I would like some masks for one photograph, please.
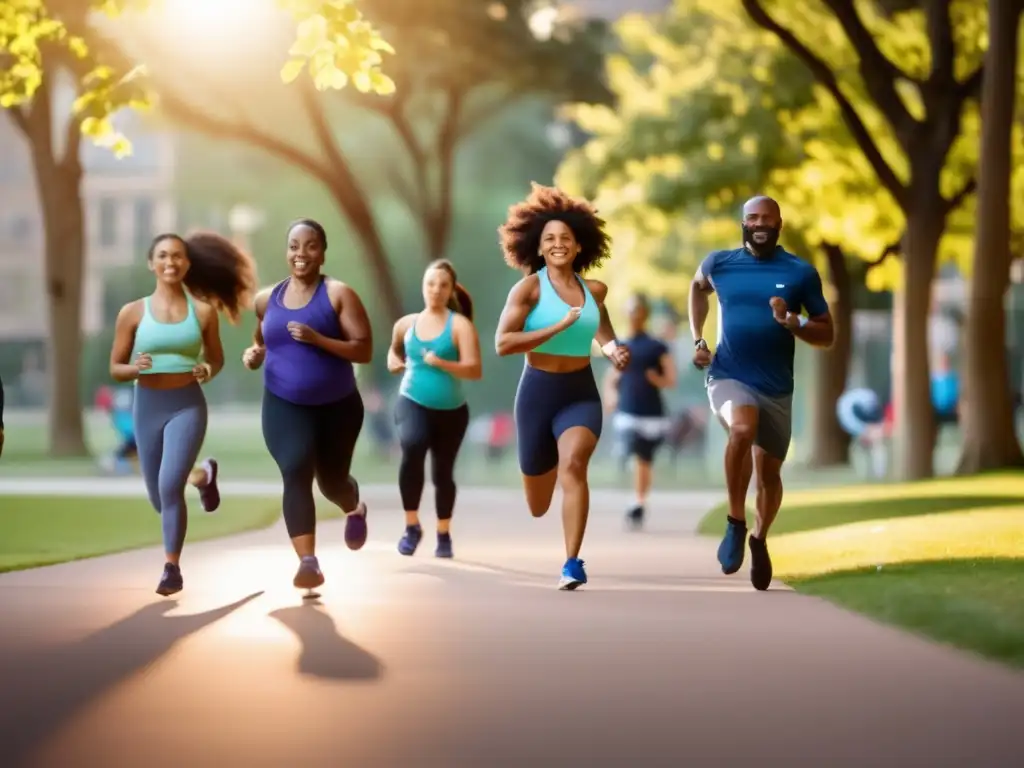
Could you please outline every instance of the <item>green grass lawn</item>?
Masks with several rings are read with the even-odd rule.
[[[42,566],[161,544],[160,519],[144,498],[131,498],[19,496],[0,496],[0,572]],[[188,541],[210,539],[269,526],[279,518],[281,501],[264,497],[224,499],[216,514],[207,514],[202,511],[194,492],[190,491]]]
[[[967,478],[952,478],[915,483],[789,492],[770,536],[775,577],[802,592],[821,596],[845,607],[959,647],[1024,668],[1024,502],[1024,473],[1000,473]],[[721,536],[727,507],[713,509],[701,523],[701,533]]]

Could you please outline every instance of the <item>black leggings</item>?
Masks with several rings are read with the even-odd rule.
[[[465,404],[454,410],[435,410],[424,407],[403,396],[398,398],[395,410],[395,418],[402,454],[399,472],[399,485],[404,511],[417,511],[419,507],[425,482],[425,463],[427,452],[431,453],[432,480],[435,490],[435,506],[438,519],[451,519],[456,497],[456,487],[454,479],[454,465],[469,423],[469,409]]]
[[[359,502],[358,484],[350,475],[352,457],[364,418],[363,402],[358,390],[336,402],[315,406],[294,404],[264,390],[262,409],[262,428],[267,447],[278,466],[283,480],[283,512],[288,533],[291,538],[314,533],[316,528],[316,512],[312,486],[314,477],[321,492],[326,498],[347,513],[355,510]]]

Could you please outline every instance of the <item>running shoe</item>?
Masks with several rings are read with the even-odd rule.
[[[578,558],[569,558],[563,567],[558,587],[561,590],[570,591],[574,590],[580,586],[587,583],[587,576],[584,567],[584,561]]]
[[[729,575],[737,572],[742,567],[745,551],[745,545],[746,523],[728,516],[728,523],[726,531],[718,549],[718,559],[724,574]]]
[[[771,583],[773,575],[772,563],[765,539],[759,539],[751,535],[749,541],[752,562],[750,574],[751,582],[755,589],[761,591],[767,590]]]
[[[627,526],[634,530],[637,530],[641,528],[644,522],[645,510],[643,506],[638,504],[633,506],[627,511],[626,520]]]
[[[366,542],[368,535],[368,528],[366,518],[367,512],[367,508],[364,502],[360,501],[356,509],[346,515],[345,533],[344,536],[346,544],[350,550],[358,550],[362,548]]]
[[[323,584],[325,580],[315,555],[302,557],[297,571],[293,579],[293,584],[296,588],[305,589],[312,589],[318,587]]]
[[[212,457],[205,460],[201,465],[207,474],[207,483],[198,488],[200,497],[201,504],[205,512],[211,513],[217,510],[221,501],[217,483],[218,469],[218,462]]]
[[[399,553],[405,556],[410,556],[414,555],[420,543],[423,533],[421,525],[406,526],[405,532],[397,545]]]
[[[452,541],[450,533],[439,534],[437,536],[437,544],[435,550],[435,557],[448,559],[453,557],[453,552]]]
[[[183,587],[183,578],[179,566],[171,563],[166,563],[159,583],[157,588],[156,593],[162,596],[168,596],[182,591]]]

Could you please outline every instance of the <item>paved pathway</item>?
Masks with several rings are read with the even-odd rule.
[[[1019,721],[1024,709],[1024,676],[849,614],[783,588],[755,594],[743,573],[727,579],[717,571],[713,543],[691,535],[695,522],[714,497],[677,495],[656,500],[648,533],[624,534],[620,525],[623,494],[597,492],[585,552],[592,583],[574,594],[552,588],[562,559],[559,514],[533,521],[513,491],[464,490],[456,524],[456,562],[435,562],[427,545],[415,558],[401,558],[393,549],[401,524],[392,489],[371,488],[371,542],[358,554],[343,548],[339,522],[321,527],[322,563],[329,581],[318,604],[304,604],[290,585],[294,564],[282,527],[188,547],[183,564],[187,589],[176,601],[152,593],[163,558],[153,549],[0,576],[0,690],[7,700],[0,710],[0,764],[7,766],[196,766],[406,768],[651,767],[776,765],[839,766],[1009,766],[1020,762]],[[47,485],[48,492],[87,493],[87,484]],[[3,481],[0,494],[14,491],[13,481]]]

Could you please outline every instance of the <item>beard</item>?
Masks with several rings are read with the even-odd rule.
[[[751,249],[756,255],[762,257],[770,255],[775,249],[778,243],[780,232],[779,228],[763,226],[749,227],[744,225],[742,228],[743,239],[744,245]],[[763,237],[755,239],[754,234],[761,234]]]

